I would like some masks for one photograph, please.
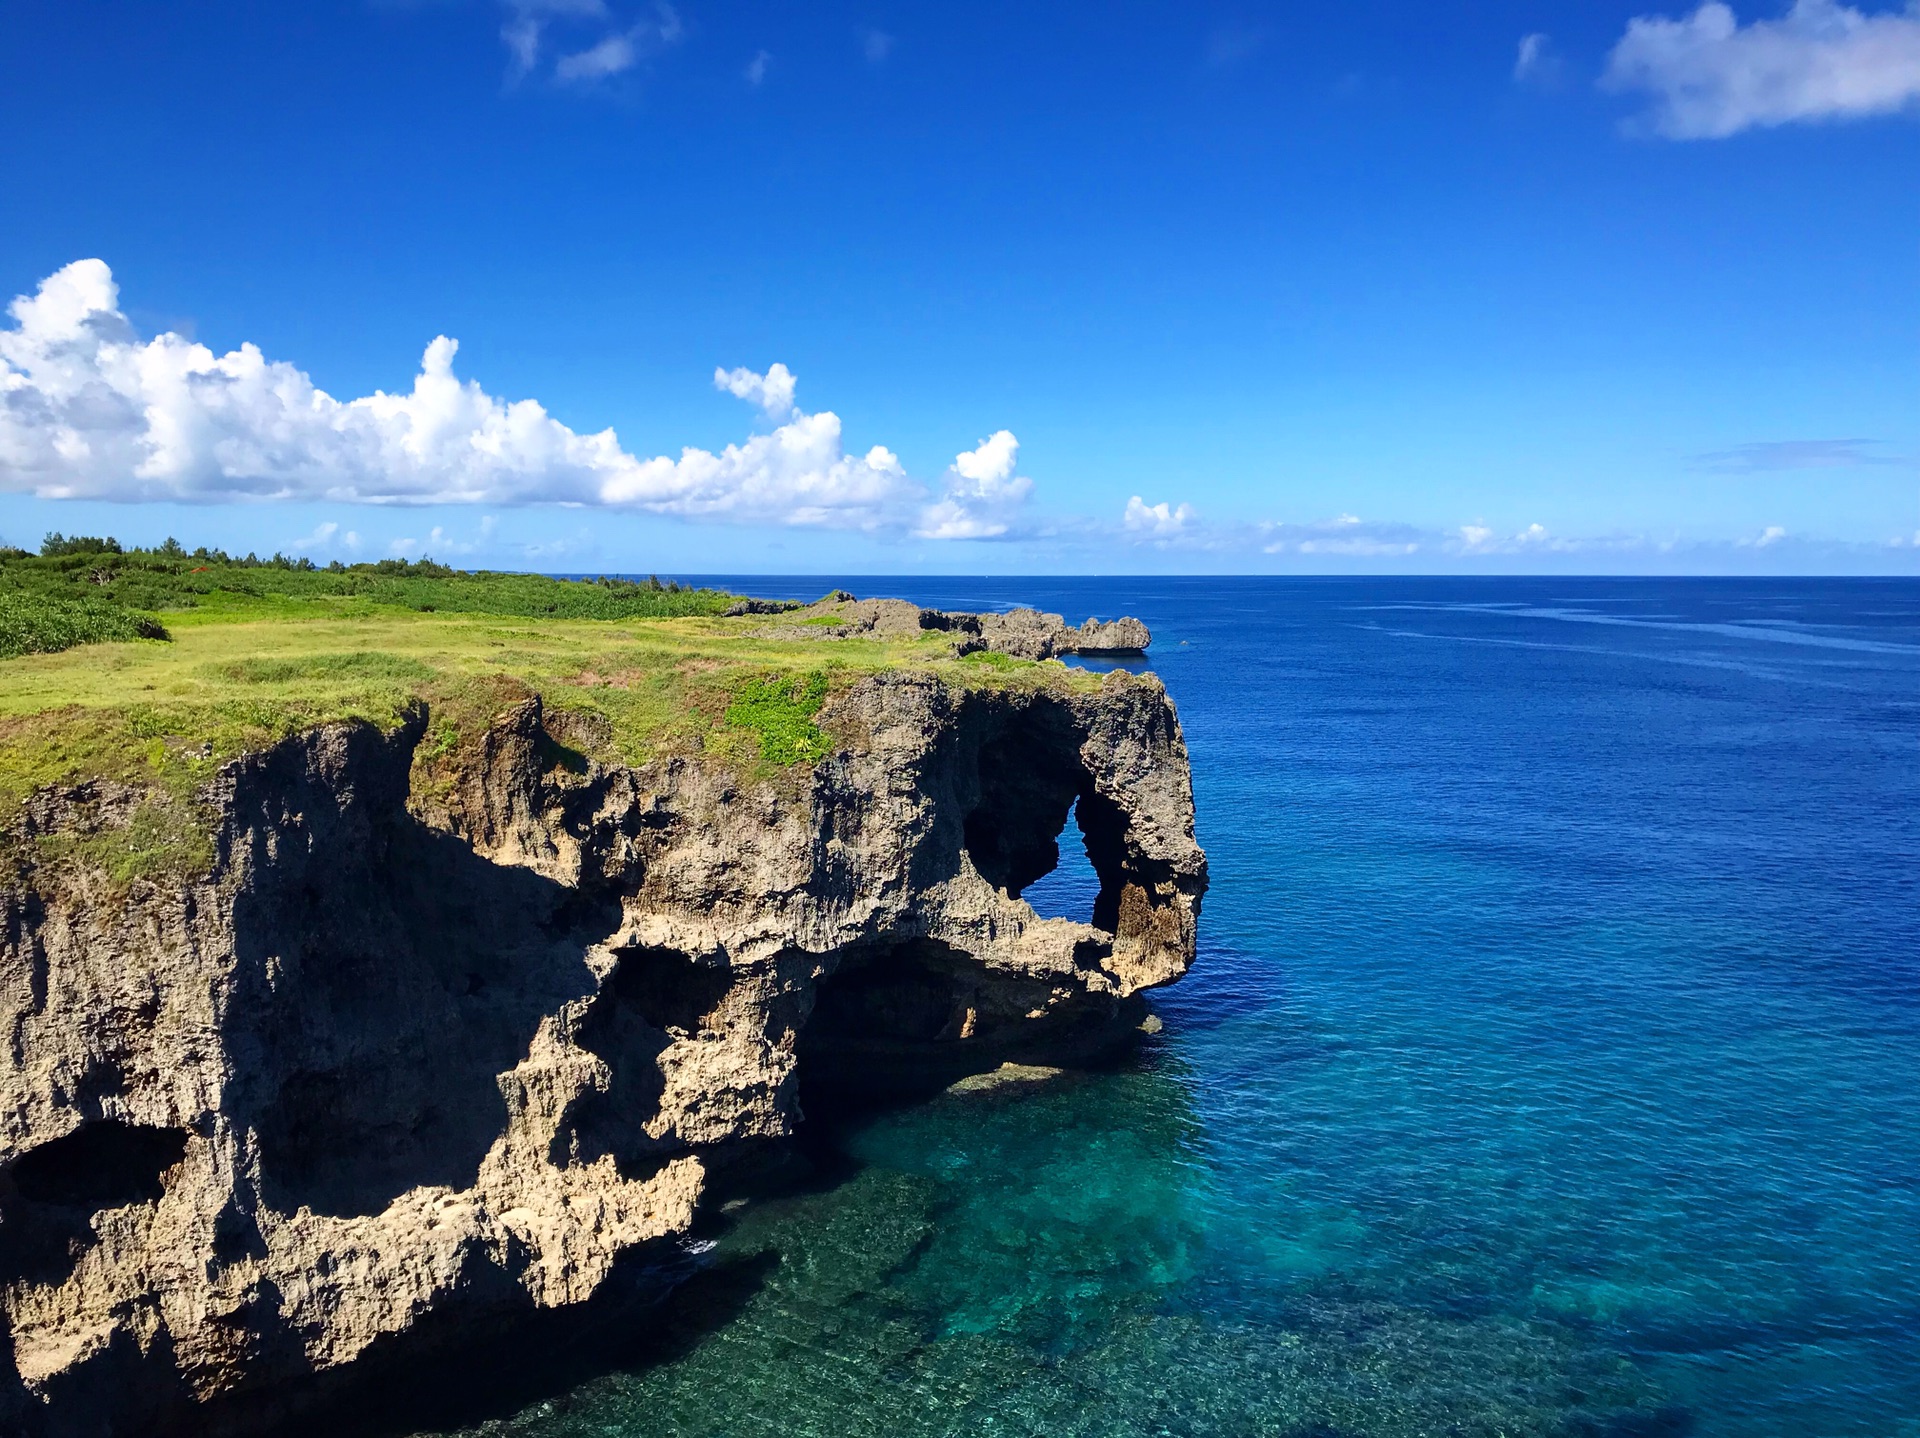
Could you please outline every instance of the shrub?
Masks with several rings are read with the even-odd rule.
[[[11,658],[22,654],[55,652],[84,644],[141,639],[168,639],[167,631],[154,618],[128,609],[109,600],[83,597],[73,598],[41,593],[0,592],[0,658]]]

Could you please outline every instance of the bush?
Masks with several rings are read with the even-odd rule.
[[[54,595],[16,592],[0,594],[0,659],[28,653],[52,653],[88,643],[170,638],[157,620],[104,599],[59,597]]]

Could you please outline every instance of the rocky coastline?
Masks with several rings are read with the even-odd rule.
[[[910,1094],[1003,1066],[1081,1062],[1123,1043],[1143,1018],[1142,991],[1178,979],[1191,962],[1207,862],[1195,842],[1188,758],[1173,706],[1154,677],[1115,673],[1093,690],[959,688],[923,671],[876,673],[834,697],[820,719],[833,751],[787,781],[742,782],[729,768],[680,754],[637,766],[598,759],[578,716],[528,697],[499,715],[444,784],[421,780],[432,715],[423,707],[396,728],[332,722],[225,764],[200,800],[213,819],[213,863],[191,881],[115,887],[90,870],[36,860],[51,835],[110,836],[133,821],[130,796],[105,783],[48,788],[26,807],[0,873],[0,1001],[10,1045],[0,1094],[0,1429],[40,1438],[269,1431],[364,1375],[530,1316],[586,1311],[637,1273],[670,1284],[699,1214],[792,1141],[809,1103]],[[960,653],[1128,652],[1148,642],[1137,620],[1069,629],[1056,615],[966,616],[833,596],[819,606],[769,615],[768,634],[811,641],[906,625],[949,630]],[[1056,865],[1060,843],[1084,843],[1101,887],[1086,922],[1037,916],[1020,892]]]

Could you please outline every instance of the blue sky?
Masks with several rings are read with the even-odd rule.
[[[570,570],[968,572],[1285,571],[1920,572],[1920,9],[1802,0],[1735,8],[1596,3],[1032,6],[454,0],[193,4],[12,0],[0,44],[9,139],[0,156],[0,295],[36,296],[0,326],[0,537],[30,545],[48,528],[348,558],[428,552],[464,563]]]

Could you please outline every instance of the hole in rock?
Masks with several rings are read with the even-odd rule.
[[[955,971],[967,962],[966,956],[937,941],[924,939],[850,954],[837,972],[820,983],[811,1016],[802,1035],[803,1044],[815,1048],[873,1045],[877,1043],[925,1043],[956,1035],[963,994]]]
[[[726,969],[700,964],[675,950],[647,947],[622,951],[617,967],[602,991],[618,1003],[632,1008],[651,1025],[662,1030],[699,1031],[722,1002],[732,983],[732,975]]]
[[[731,987],[733,976],[727,969],[703,965],[676,951],[656,946],[621,950],[617,964],[577,1027],[574,1040],[604,1061],[612,1073],[606,1091],[586,1094],[570,1105],[564,1121],[557,1126],[548,1154],[554,1164],[589,1163],[611,1155],[623,1176],[634,1179],[654,1170],[660,1159],[660,1141],[646,1133],[647,1120],[659,1110],[665,1079],[658,1060],[677,1035],[694,1035],[707,1028]]]
[[[32,1202],[95,1212],[158,1200],[164,1194],[163,1174],[183,1159],[188,1137],[185,1130],[138,1125],[114,1120],[89,1121],[70,1134],[28,1150],[13,1163],[8,1175],[20,1197]]]
[[[1102,884],[1088,853],[1085,837],[1077,825],[1063,828],[1056,842],[1060,860],[1055,867],[1032,882],[1018,894],[1043,918],[1063,918],[1082,923],[1092,922]]]
[[[1121,893],[1129,881],[1125,815],[1096,791],[1080,759],[1078,738],[1068,723],[1044,710],[1036,710],[1010,731],[982,747],[979,757],[979,797],[963,824],[965,849],[982,876],[1014,897],[1025,898],[1042,917],[1066,917],[1112,931],[1117,923]]]
[[[1060,858],[1058,841],[1084,777],[1071,731],[1053,732],[1057,726],[1029,722],[982,746],[978,759],[979,797],[964,821],[963,837],[966,850],[978,872],[998,888],[1016,896],[1030,884],[1055,868]]]

